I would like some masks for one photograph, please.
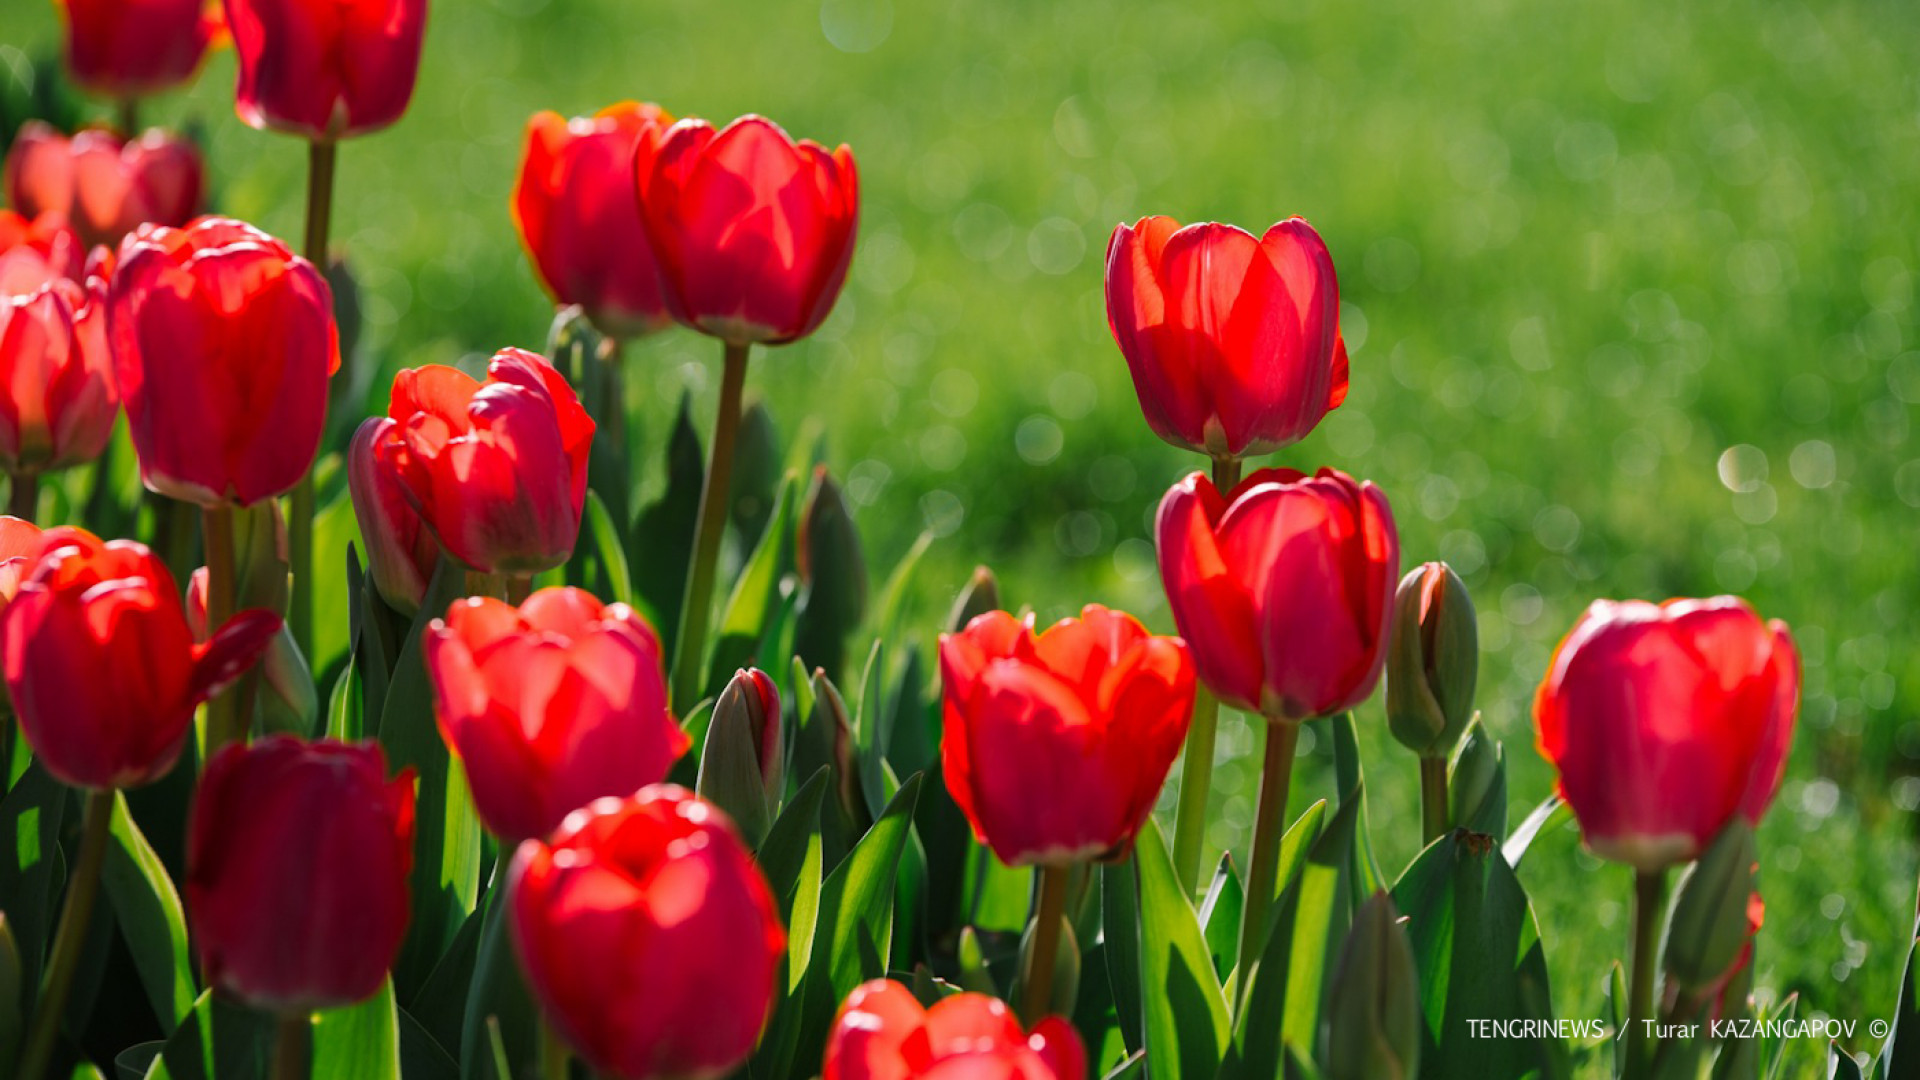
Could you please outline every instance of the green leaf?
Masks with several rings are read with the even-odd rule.
[[[5,898],[5,912],[21,957],[21,984],[31,1002],[40,984],[43,958],[49,949],[54,922],[54,902],[65,881],[64,863],[59,852],[62,819],[68,806],[67,790],[35,761],[0,803],[0,898]]]
[[[180,1018],[192,1009],[196,993],[182,903],[169,875],[130,815],[124,793],[116,792],[110,840],[102,870],[103,887],[163,1033],[171,1036]]]
[[[881,599],[877,609],[876,634],[881,640],[896,641],[903,638],[902,625],[907,598],[913,575],[919,563],[934,540],[934,535],[929,531],[923,531],[906,554],[894,568],[880,593]]]
[[[769,629],[775,624],[783,599],[782,582],[792,571],[794,559],[794,525],[799,479],[791,473],[783,482],[769,523],[742,569],[727,602],[725,613],[714,631],[705,690],[715,692],[733,672],[760,657]]]
[[[608,578],[610,595],[607,599],[633,606],[636,600],[626,554],[615,522],[599,492],[590,488],[586,495],[585,517],[596,555]]]
[[[1450,818],[1455,827],[1496,837],[1506,835],[1508,822],[1507,805],[1508,788],[1503,745],[1489,734],[1476,719],[1468,728],[1450,763],[1449,806]]]
[[[1223,853],[1199,912],[1199,916],[1217,975],[1224,985],[1234,965],[1241,919],[1244,906],[1244,890],[1235,872],[1230,853]]]
[[[1122,863],[1109,864],[1100,868],[1102,917],[1102,946],[1106,955],[1107,971],[1117,1024],[1121,1031],[1124,1045],[1129,1052],[1140,1052],[1144,1045],[1144,1008],[1141,984],[1141,941],[1138,894],[1130,859]]]
[[[796,614],[796,650],[809,664],[824,668],[837,679],[845,670],[848,635],[862,622],[867,602],[867,567],[850,509],[841,491],[824,466],[815,467],[798,522],[798,568],[802,582]]]
[[[16,1061],[22,1048],[27,1024],[28,988],[24,981],[23,960],[6,913],[0,909],[0,1061]]]
[[[1359,803],[1354,836],[1354,876],[1350,879],[1351,891],[1349,914],[1375,892],[1385,888],[1384,877],[1378,865],[1371,843],[1369,822],[1365,802],[1364,780],[1351,710],[1337,715],[1329,721],[1333,737],[1339,800],[1343,807],[1349,796]]]
[[[729,486],[729,517],[739,536],[758,537],[763,534],[772,512],[777,487],[786,471],[782,461],[777,430],[763,401],[753,400],[744,409],[736,435],[733,466]]]
[[[399,1049],[402,1075],[408,1080],[460,1080],[460,1067],[443,1045],[417,1020],[404,1009],[398,1012],[399,1026]]]
[[[356,741],[361,737],[363,729],[363,687],[358,674],[358,656],[349,653],[347,665],[336,680],[328,701],[325,732],[327,738],[343,741]]]
[[[358,1004],[320,1012],[313,1023],[312,1077],[352,1077],[356,1080],[399,1080],[401,1074],[399,1022],[392,981],[388,978],[371,998]]]
[[[883,640],[875,639],[869,652],[862,680],[862,691],[853,720],[853,728],[861,789],[869,811],[876,814],[884,804],[886,796],[882,789],[883,767],[889,736],[887,729],[889,717],[884,685],[887,649]]]
[[[1920,991],[1916,988],[1920,980],[1920,925],[1916,925],[1910,940],[1897,1007],[1891,1021],[1891,1028],[1881,1051],[1881,1074],[1887,1077],[1920,1077]]]
[[[1555,794],[1546,798],[1527,816],[1501,846],[1510,867],[1517,870],[1534,841],[1572,819],[1571,808]]]
[[[641,512],[630,535],[631,545],[628,564],[634,575],[634,589],[662,633],[671,633],[679,626],[686,572],[692,553],[705,467],[701,444],[691,414],[692,396],[683,392],[666,450],[665,485],[660,497]]]
[[[221,1080],[264,1076],[274,1030],[273,1020],[265,1014],[219,999],[210,990],[203,991],[147,1071],[146,1080]]]
[[[335,574],[344,564],[348,550],[359,538],[358,526],[347,491],[342,483],[335,498],[317,511],[313,526],[313,565],[320,578],[314,589],[312,655],[307,658],[312,672],[316,674],[327,672],[346,655],[350,645],[351,616],[349,609],[356,597]]]
[[[1837,1042],[1832,1042],[1829,1047],[1828,1080],[1865,1080],[1859,1063],[1847,1052],[1842,1049]]]
[[[1138,901],[1139,986],[1142,992],[1144,1049],[1153,1066],[1154,1080],[1179,1080],[1184,1077],[1206,1080],[1217,1073],[1231,1037],[1228,1009],[1198,917],[1174,869],[1158,823],[1149,819],[1136,841],[1134,862]]]
[[[490,889],[474,913],[467,917],[453,943],[419,990],[401,1007],[409,1019],[423,1028],[436,1043],[456,1054],[461,1049],[468,1001],[476,986],[474,978],[488,911],[496,895],[496,889]]]
[[[166,1046],[165,1040],[155,1040],[136,1044],[121,1051],[114,1059],[114,1069],[117,1080],[142,1080]]]
[[[788,949],[775,985],[780,997],[768,1026],[748,1070],[754,1076],[786,1076],[799,1037],[805,1002],[805,980],[811,965],[818,921],[823,868],[820,823],[822,805],[832,780],[830,770],[822,766],[807,780],[776,821],[755,856],[781,909],[782,922],[787,930]]]
[[[490,889],[480,931],[472,978],[467,990],[459,1044],[461,1075],[469,1077],[484,1075],[483,1062],[494,1053],[489,1040],[497,1034],[501,1054],[524,1070],[537,1056],[536,1008],[513,950],[506,916],[507,904],[504,889]],[[518,1073],[504,1073],[507,1078]]]

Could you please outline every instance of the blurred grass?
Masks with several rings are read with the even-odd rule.
[[[1920,450],[1909,438],[1920,386],[1915,206],[1920,187],[1920,10],[1896,2],[1531,5],[1512,0],[1325,0],[1219,8],[1146,0],[630,4],[617,0],[445,0],[435,6],[417,101],[399,127],[344,147],[336,229],[368,292],[366,348],[389,369],[541,343],[550,313],[505,214],[524,121],[537,108],[584,114],[626,96],[717,119],[759,110],[801,135],[854,146],[865,197],[856,271],[834,317],[811,342],[757,356],[751,382],[789,435],[818,413],[878,568],[892,564],[923,527],[940,534],[920,572],[922,624],[930,629],[975,561],[996,567],[1008,598],[1053,619],[1097,599],[1165,624],[1148,525],[1164,486],[1198,463],[1148,434],[1103,321],[1100,256],[1112,225],[1150,212],[1263,225],[1299,212],[1323,230],[1341,270],[1354,385],[1346,405],[1277,462],[1308,469],[1329,463],[1381,483],[1396,505],[1407,562],[1447,557],[1476,592],[1486,656],[1480,704],[1509,751],[1515,819],[1549,790],[1552,775],[1532,751],[1528,700],[1556,640],[1591,597],[1737,593],[1793,625],[1806,657],[1805,704],[1788,780],[1761,834],[1768,916],[1757,981],[1842,1018],[1890,1013],[1912,916],[1920,781],[1920,658],[1912,646]],[[1594,863],[1567,832],[1545,840],[1525,866],[1566,1016],[1596,1015],[1604,965],[1623,950],[1627,873]],[[232,56],[212,61],[192,93],[157,103],[157,118],[205,124],[222,209],[297,235],[305,158],[295,141],[249,131],[231,116]],[[1391,874],[1414,853],[1415,764],[1385,737],[1377,703],[1360,715],[1379,851]],[[718,347],[673,332],[629,352],[644,437],[657,446],[683,385],[705,392]],[[1230,720],[1223,737],[1215,844],[1241,844],[1252,812],[1254,733]],[[8,14],[6,40],[44,58],[55,40],[49,8],[21,0]],[[1324,738],[1298,791],[1331,795]]]

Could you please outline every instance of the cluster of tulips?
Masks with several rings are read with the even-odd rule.
[[[1076,1078],[1096,1067],[1123,1074],[1360,1077],[1564,1075],[1569,1047],[1549,1031],[1500,1053],[1466,1043],[1465,1019],[1552,1019],[1514,866],[1532,837],[1571,811],[1590,850],[1635,872],[1634,936],[1609,1045],[1617,1073],[1638,1077],[1757,1066],[1745,1043],[1659,1037],[1655,1024],[1745,1012],[1760,911],[1753,831],[1781,782],[1798,708],[1799,666],[1790,633],[1735,598],[1594,602],[1555,651],[1534,705],[1538,749],[1558,770],[1557,794],[1509,834],[1502,751],[1476,721],[1477,624],[1464,584],[1440,562],[1406,572],[1387,494],[1332,467],[1310,475],[1245,463],[1302,440],[1347,394],[1334,259],[1311,225],[1292,217],[1262,234],[1153,216],[1114,231],[1106,262],[1107,314],[1152,431],[1208,459],[1161,500],[1154,539],[1178,638],[1097,604],[1049,628],[1000,609],[988,575],[975,580],[938,648],[938,699],[915,711],[918,666],[871,663],[856,716],[832,682],[865,601],[831,602],[824,569],[846,509],[823,471],[794,530],[790,508],[743,541],[732,601],[716,611],[750,349],[806,338],[833,308],[852,258],[859,198],[855,161],[750,115],[721,128],[629,102],[579,120],[542,112],[530,121],[511,217],[578,355],[501,348],[477,377],[438,364],[399,371],[386,415],[365,420],[340,450],[360,543],[352,557],[352,644],[316,738],[314,479],[342,337],[326,267],[337,145],[399,120],[410,98],[428,13],[417,0],[65,0],[69,70],[81,87],[120,104],[121,131],[24,128],[5,162],[9,211],[0,211],[0,465],[12,478],[11,517],[0,520],[0,657],[20,740],[7,759],[8,800],[41,798],[56,845],[63,783],[84,805],[57,930],[20,938],[26,895],[0,896],[17,1000],[32,1008],[0,1019],[0,1055],[29,1080],[95,1053],[69,1006],[110,852],[150,852],[125,792],[168,782],[191,787],[181,892],[151,873],[153,910],[182,916],[187,1014],[167,1010],[135,1076],[214,1076],[215,1006],[270,1017],[272,1075],[297,1078],[327,1060],[331,1011],[379,1001],[411,1075],[567,1077],[576,1057],[605,1077]],[[621,344],[680,324],[723,343],[718,409],[668,605],[637,603],[619,543],[653,518],[606,514],[588,472],[627,460]],[[201,213],[206,184],[191,142],[131,125],[139,99],[191,79],[205,50],[228,35],[239,56],[238,116],[310,144],[305,255],[247,223]],[[1351,718],[1386,673],[1386,722],[1418,757],[1425,852],[1395,883],[1382,876],[1365,839]],[[42,520],[41,476],[99,460],[124,408],[158,549]],[[1227,859],[1204,890],[1203,838],[1221,705],[1265,719],[1260,796],[1244,875]],[[952,941],[926,931],[929,879],[976,892],[1003,868],[1033,868],[1023,936],[993,955],[970,924]],[[1306,724],[1325,725],[1341,755],[1339,806],[1288,819],[1297,738]],[[1478,962],[1490,987],[1531,980],[1492,1018],[1460,1010]],[[1171,846],[1151,812],[1184,759]],[[1462,898],[1461,874],[1519,905],[1498,913]],[[941,847],[931,822],[946,805],[972,834]],[[425,1004],[449,980],[459,988],[448,1027]],[[909,760],[922,721],[937,732],[937,760]],[[771,613],[736,621],[754,587]],[[582,538],[597,513],[614,538]]]

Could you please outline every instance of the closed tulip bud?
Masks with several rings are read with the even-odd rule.
[[[1492,829],[1476,823],[1486,820],[1505,822],[1506,783],[1503,745],[1488,734],[1477,720],[1471,724],[1450,763],[1449,776],[1449,821],[1458,826],[1485,833],[1504,833],[1504,829]]]
[[[916,1080],[922,1078],[992,1077],[996,1080],[1083,1080],[1088,1075],[1086,1049],[1072,1023],[1057,1015],[1044,1018],[1028,1033],[1008,1005],[983,993],[965,992],[946,997],[927,1008],[905,986],[887,979],[877,979],[858,986],[841,1006],[830,1031],[821,1080]]]
[[[535,114],[528,126],[520,172],[512,198],[513,216],[523,244],[547,290],[559,305],[579,304],[602,333],[624,340],[645,335],[671,322],[660,296],[659,276],[633,191],[635,168],[647,170],[672,117],[656,105],[619,102],[589,118],[566,119],[551,111]]]
[[[1106,298],[1110,329],[1128,363],[1142,409],[1153,432],[1175,445],[1225,459],[1264,454],[1302,440],[1347,394],[1348,362],[1338,326],[1338,290],[1331,256],[1317,232],[1297,216],[1274,225],[1260,238],[1232,225],[1205,223],[1182,227],[1168,217],[1151,217],[1115,229],[1107,253]]]
[[[1334,967],[1321,1023],[1324,1073],[1327,1080],[1410,1080],[1418,1075],[1423,1020],[1417,971],[1407,936],[1388,894],[1378,891],[1358,909]]]
[[[246,506],[293,489],[314,461],[324,426],[328,379],[340,366],[330,292],[319,272],[280,241],[241,221],[206,216],[183,230],[145,225],[124,244],[109,297],[109,327],[117,377],[146,486],[163,494],[208,508],[233,503]]]
[[[185,83],[192,78],[212,43],[225,32],[218,4],[203,0],[54,0],[66,17],[66,62],[76,82],[93,95],[121,99],[153,94]]]
[[[956,633],[962,630],[975,618],[992,611],[1003,609],[997,579],[989,567],[978,565],[950,608],[946,623],[948,630]]]
[[[846,636],[864,619],[867,601],[867,568],[859,538],[843,493],[823,466],[817,466],[803,504],[796,532],[796,564],[801,584],[796,616],[795,651],[809,663],[837,676],[845,671]]]
[[[1152,635],[1131,616],[1090,604],[1078,619],[1066,619],[1036,635],[1033,621],[994,611],[974,619],[964,631],[940,638],[944,725],[941,749],[946,787],[980,839],[1007,865],[1057,864],[1127,855],[1186,736],[1195,689],[1193,663],[1182,640]]]
[[[1471,720],[1478,665],[1477,619],[1467,589],[1448,564],[1431,561],[1405,575],[1397,589],[1386,676],[1387,713],[1393,735],[1404,745],[1424,757],[1443,758],[1448,755]]]
[[[43,532],[31,522],[12,516],[0,515],[0,612],[4,612],[37,561],[42,544]]]
[[[775,123],[757,116],[744,116],[717,132],[706,120],[685,119],[670,127],[655,154],[637,159],[636,186],[642,220],[659,268],[662,297],[674,320],[733,344],[783,344],[811,334],[828,315],[845,281],[853,250],[859,201],[856,162],[845,145],[831,152],[809,140],[795,141]]]
[[[384,602],[408,618],[420,608],[440,554],[440,544],[407,499],[406,492],[398,477],[378,463],[375,445],[381,432],[391,421],[375,417],[363,421],[350,443],[347,458],[348,486],[373,584]]]
[[[104,282],[96,277],[86,288],[59,277],[26,294],[0,295],[0,470],[18,476],[57,470],[96,459],[105,448],[120,407],[107,340]]]
[[[186,905],[205,978],[215,987],[258,1009],[294,1016],[362,1001],[378,991],[399,951],[409,919],[409,884],[415,828],[414,776],[411,768],[388,780],[384,753],[377,743],[307,742],[285,735],[229,746],[206,763],[190,814],[185,890]]]
[[[405,112],[414,88],[427,18],[427,0],[224,0],[239,67],[235,112],[250,126],[293,133],[317,142],[367,134],[393,124]]]
[[[489,830],[509,842],[550,833],[568,813],[600,797],[625,795],[663,779],[690,742],[669,713],[660,643],[644,619],[625,604],[603,604],[582,589],[542,588],[517,608],[493,598],[460,599],[428,627],[423,650],[442,734],[465,768],[477,812]]]
[[[507,916],[514,946],[534,996],[557,1031],[594,1068],[625,1080],[725,1076],[751,1053],[771,1010],[786,940],[768,884],[721,812],[678,786],[655,785],[623,799],[599,799],[571,815],[549,841],[530,839],[520,845],[507,875]]]
[[[738,670],[715,702],[701,759],[697,792],[729,814],[749,842],[756,844],[763,837],[785,788],[785,753],[780,696],[770,676],[758,669]]]
[[[176,584],[163,563],[141,544],[124,540],[105,542],[81,530],[63,527],[44,533],[35,565],[0,615],[0,654],[23,736],[50,773],[69,785],[95,789],[136,787],[157,780],[172,768],[192,727],[195,708],[246,670],[261,655],[280,626],[279,616],[263,610],[245,610],[219,628],[205,644],[195,644]]]
[[[1197,471],[1164,496],[1157,518],[1158,565],[1177,627],[1192,647],[1201,680],[1225,703],[1286,723],[1328,716],[1353,708],[1372,693],[1383,667],[1400,550],[1391,510],[1379,488],[1328,468],[1309,478],[1288,469],[1256,471],[1225,497]]]
[[[77,282],[83,280],[84,250],[63,213],[50,211],[31,218],[12,210],[0,209],[0,295],[28,293],[57,278],[67,278]]]
[[[595,425],[564,378],[539,355],[511,347],[492,357],[484,384],[451,367],[432,365],[399,372],[393,385],[389,415],[371,436],[377,461],[400,485],[406,498],[447,551],[471,569],[489,573],[533,574],[562,564],[571,556],[577,540],[586,495],[588,461]]]
[[[85,246],[116,246],[145,223],[183,228],[200,212],[205,190],[204,166],[198,148],[190,141],[155,128],[135,138],[93,128],[68,137],[40,120],[23,125],[8,154],[5,169],[8,198],[19,211],[31,217],[50,212],[64,215]]]
[[[1738,597],[1679,599],[1657,605],[1641,601],[1594,601],[1557,648],[1533,703],[1538,749],[1558,770],[1558,790],[1579,821],[1586,844],[1596,854],[1649,872],[1694,859],[1736,816],[1756,825],[1780,786],[1796,718],[1800,680],[1799,657],[1785,623],[1764,621]]]
[[[1703,993],[1729,974],[1758,929],[1756,878],[1758,853],[1752,826],[1737,816],[1712,842],[1682,880],[1677,890],[1667,928],[1664,968],[1676,985],[1687,992]]]

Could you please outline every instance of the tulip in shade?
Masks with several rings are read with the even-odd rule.
[[[1392,734],[1404,745],[1427,758],[1446,759],[1472,719],[1478,668],[1478,632],[1474,608],[1464,583],[1446,562],[1429,562],[1408,572],[1397,588],[1387,664],[1387,713]]]
[[[124,244],[109,298],[109,327],[117,377],[146,486],[163,494],[206,507],[235,503],[244,506],[291,490],[313,463],[323,430],[328,380],[340,363],[330,288],[317,270],[276,239],[241,221],[205,216],[184,229],[144,226]]]
[[[1253,473],[1225,497],[1198,471],[1171,488],[1161,503],[1156,524],[1160,572],[1178,629],[1192,645],[1201,680],[1225,703],[1279,721],[1298,721],[1337,714],[1363,702],[1376,686],[1382,668],[1399,564],[1399,545],[1390,506],[1379,488],[1328,468],[1309,478],[1292,470],[1268,469]]]
[[[662,780],[691,742],[670,714],[660,642],[645,620],[625,604],[604,604],[578,588],[547,588],[534,593],[517,609],[496,599],[475,597],[456,601],[427,631],[424,651],[442,734],[465,768],[477,810],[489,830],[510,842],[551,833],[568,813],[602,796],[623,796]]]
[[[1595,601],[1557,648],[1534,702],[1537,746],[1559,772],[1558,789],[1581,824],[1585,842],[1595,854],[1650,872],[1695,858],[1737,813],[1756,825],[1780,786],[1795,722],[1800,688],[1800,660],[1785,623],[1764,621],[1738,597],[1679,599],[1657,605],[1642,601]]]
[[[468,567],[490,573],[532,574],[558,565],[570,557],[577,540],[587,487],[588,458],[595,426],[564,377],[539,355],[511,347],[494,355],[484,384],[451,367],[431,365],[399,372],[392,387],[389,415],[372,437],[377,461],[399,482],[408,500],[448,552]]]
[[[1030,615],[1025,621],[996,610],[975,618],[964,631],[941,638],[944,726],[941,749],[946,786],[978,836],[1008,865],[1063,865],[1087,859],[1125,856],[1153,806],[1187,731],[1194,694],[1194,669],[1183,641],[1152,635],[1129,615],[1090,604],[1079,619],[1066,619],[1037,635]]]
[[[624,799],[603,798],[571,814],[550,841],[528,840],[520,845],[507,876],[507,919],[522,969],[548,1020],[591,1066],[626,1080],[718,1077],[733,1071],[751,1052],[773,1004],[777,968],[786,940],[766,881],[722,813],[680,787],[656,784]]]
[[[211,758],[201,778],[190,817],[185,887],[186,905],[205,976],[214,986],[256,1008],[291,1016],[361,1001],[378,991],[399,950],[407,926],[415,819],[413,770],[389,779],[380,746],[276,736],[227,748]]]
[[[975,992],[955,994],[925,1008],[903,984],[878,978],[856,988],[842,1004],[829,1036],[821,1080],[914,1080],[918,1078],[1001,1080],[1085,1080],[1088,1061],[1083,1043],[1070,1022],[1056,1015],[1041,1020],[1030,1033],[1024,1032],[1012,1010],[1000,1000]]]
[[[77,282],[83,277],[84,249],[62,213],[47,212],[31,218],[12,210],[0,209],[0,296],[27,293],[56,278],[68,278]]]
[[[379,464],[375,446],[382,428],[392,422],[378,417],[363,421],[351,441],[347,457],[348,486],[374,585],[384,602],[403,615],[412,617],[421,605],[439,557],[439,543],[407,499],[406,492],[397,477]]]
[[[1264,454],[1303,439],[1347,395],[1348,357],[1338,330],[1338,289],[1331,257],[1317,232],[1299,217],[1277,223],[1260,238],[1234,226],[1208,222],[1181,227],[1170,218],[1155,216],[1116,228],[1108,248],[1105,288],[1110,329],[1128,363],[1141,407],[1153,431],[1172,444],[1225,459]]]
[[[173,767],[192,728],[195,708],[246,670],[263,653],[281,624],[278,616],[263,610],[243,611],[219,628],[205,644],[195,645],[176,585],[163,563],[141,544],[125,540],[105,542],[81,530],[61,527],[44,533],[35,564],[0,617],[0,655],[23,735],[50,773],[71,786],[98,789],[135,787],[161,778]]]
[[[602,334],[628,340],[659,329],[670,321],[661,299],[658,272],[634,194],[634,170],[650,171],[652,159],[672,118],[656,105],[623,101],[591,117],[568,120],[551,111],[537,113],[529,123],[521,169],[512,200],[513,217],[523,243],[549,293],[560,305],[579,304]]]
[[[4,611],[36,564],[42,543],[42,531],[31,522],[12,516],[0,515],[0,613]]]
[[[8,155],[5,169],[8,198],[18,210],[30,216],[53,212],[66,216],[85,246],[116,245],[140,226],[149,223],[178,227],[187,225],[201,209],[205,185],[204,168],[198,148],[190,141],[155,128],[132,140],[105,130],[87,129],[69,138],[40,120],[23,125]]]
[[[419,65],[427,15],[427,0],[225,0],[225,9],[239,63],[236,111],[242,120],[255,128],[285,131],[318,141],[328,141],[378,131],[399,119],[410,101]]]
[[[845,145],[831,152],[809,140],[794,141],[778,125],[758,116],[744,116],[718,132],[704,120],[684,119],[668,130],[655,154],[638,158],[637,187],[641,216],[659,267],[663,301],[675,320],[735,345],[787,343],[812,333],[828,315],[844,282],[853,251],[858,205],[858,180],[854,157]]]
[[[98,458],[109,438],[119,405],[107,342],[104,283],[95,277],[86,288],[60,277],[25,295],[0,295],[0,469],[16,476],[56,470]]]
[[[93,94],[115,98],[128,98],[155,93],[186,82],[193,76],[210,45],[225,31],[217,4],[202,0],[53,0],[64,11],[67,23],[66,60],[76,82]]]

